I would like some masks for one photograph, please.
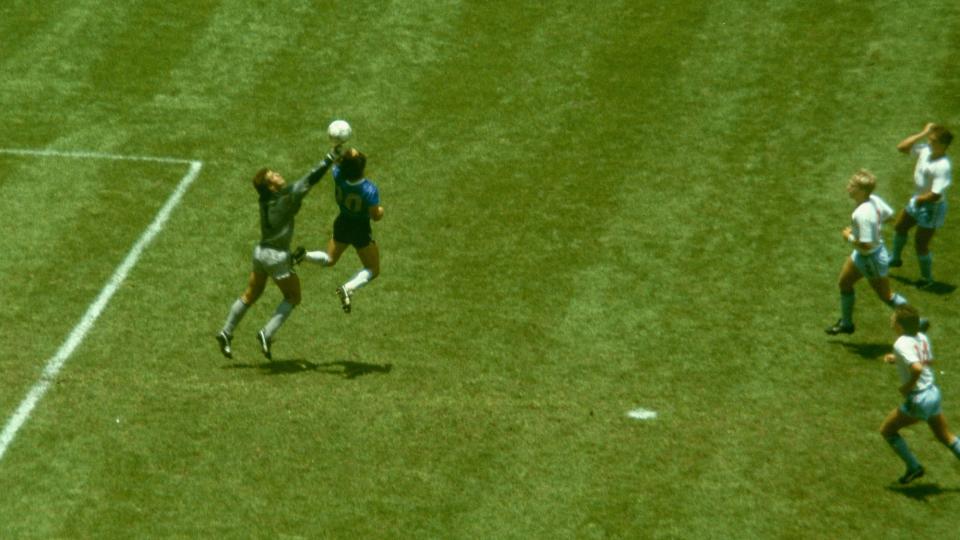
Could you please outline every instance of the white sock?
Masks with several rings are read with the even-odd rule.
[[[305,260],[315,264],[319,264],[323,266],[329,266],[331,259],[325,251],[319,250],[317,251],[309,251],[305,253]]]
[[[278,306],[274,314],[263,329],[264,333],[268,340],[272,340],[273,335],[275,334],[287,319],[295,307],[295,306],[284,299]]]
[[[232,305],[227,318],[222,329],[228,336],[232,336],[234,330],[245,314],[249,307],[238,298]]]
[[[344,284],[343,288],[349,292],[352,292],[362,287],[373,279],[373,273],[370,269],[365,268],[360,271],[352,278],[348,282]]]

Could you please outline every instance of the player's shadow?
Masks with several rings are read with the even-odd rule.
[[[938,295],[947,295],[953,293],[957,288],[957,286],[952,284],[936,281],[920,290]],[[917,282],[918,281],[900,276],[890,274],[889,277],[894,280],[904,285],[916,286]]]
[[[389,374],[392,370],[392,364],[388,363],[383,365],[352,361],[348,360],[338,360],[338,361],[323,363],[317,366],[318,371],[329,374],[338,375],[346,379],[354,379],[361,376],[376,373]]]
[[[235,363],[224,367],[224,369],[256,369],[263,373],[271,375],[293,374],[311,371],[316,371],[320,367],[318,364],[302,359],[279,359],[260,363]]]
[[[849,351],[867,360],[881,360],[885,354],[891,352],[893,347],[888,343],[854,343],[853,342],[836,342]]]
[[[960,489],[956,488],[942,488],[936,483],[930,484],[919,484],[907,486],[891,486],[887,487],[888,490],[905,496],[912,499],[922,502],[929,502],[929,498],[947,494],[955,494],[960,493]]]
[[[303,359],[278,359],[261,363],[235,363],[224,367],[224,369],[256,369],[265,374],[273,375],[296,374],[311,371],[340,376],[346,379],[352,379],[372,373],[391,373],[392,365],[388,363],[383,365],[344,360],[317,364]]]

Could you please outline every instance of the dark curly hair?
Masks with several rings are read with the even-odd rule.
[[[340,162],[340,169],[342,173],[347,180],[354,181],[363,179],[366,161],[366,155],[354,148],[349,148],[344,154]]]

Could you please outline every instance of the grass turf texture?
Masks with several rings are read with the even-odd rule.
[[[895,154],[894,143],[930,119],[960,125],[956,101],[958,34],[947,22],[960,14],[950,3],[752,2],[604,2],[587,11],[579,4],[440,2],[258,6],[212,2],[150,2],[109,6],[91,2],[10,3],[0,9],[3,35],[0,147],[73,149],[203,160],[203,172],[0,461],[0,531],[6,537],[458,537],[462,538],[747,537],[901,537],[915,530],[951,537],[960,505],[960,465],[920,426],[905,435],[930,472],[913,487],[893,486],[902,466],[875,431],[897,399],[895,372],[878,361],[892,341],[885,308],[862,283],[858,288],[857,335],[837,340],[821,332],[838,314],[835,277],[848,250],[837,234],[853,209],[842,188],[851,171],[866,165],[882,179],[878,192],[900,208],[908,195],[912,161]],[[8,416],[183,174],[185,166],[0,155],[0,193],[3,197],[0,411]],[[245,282],[258,225],[251,173],[267,164],[294,178],[322,156],[327,121],[349,118],[383,195],[388,217],[374,229],[383,254],[383,277],[357,294],[354,315],[341,314],[331,291],[358,267],[351,252],[333,269],[303,268],[304,302],[278,336],[273,364],[262,363],[252,336],[280,299],[272,287],[238,328],[235,361],[223,361],[212,337]],[[932,294],[894,283],[931,318],[947,418],[960,418],[960,379],[956,372],[956,218],[934,239],[937,275],[948,284]],[[324,246],[335,210],[327,180],[308,196],[298,220],[297,243]],[[657,420],[637,423],[624,415],[637,406],[659,411]],[[917,275],[909,247],[899,278]]]

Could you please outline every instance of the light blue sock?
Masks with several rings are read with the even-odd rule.
[[[918,261],[922,278],[932,281],[932,264],[933,260],[932,253],[928,253],[925,255],[918,255]]]
[[[853,324],[853,313],[855,301],[855,292],[845,293],[841,292],[840,299],[841,297],[841,324],[845,326],[849,326]]]
[[[907,235],[903,235],[898,233],[894,235],[893,239],[892,248],[892,260],[900,260],[903,249],[905,246],[908,238]]]
[[[892,308],[895,308],[904,305],[908,304],[907,299],[898,293],[893,293],[892,297],[885,303]]]
[[[912,452],[909,449],[905,440],[898,434],[886,439],[887,442],[895,452],[904,462],[907,466],[908,470],[912,471],[915,470],[921,466],[919,462]]]
[[[948,446],[957,458],[960,459],[960,437],[955,437],[953,443]]]

